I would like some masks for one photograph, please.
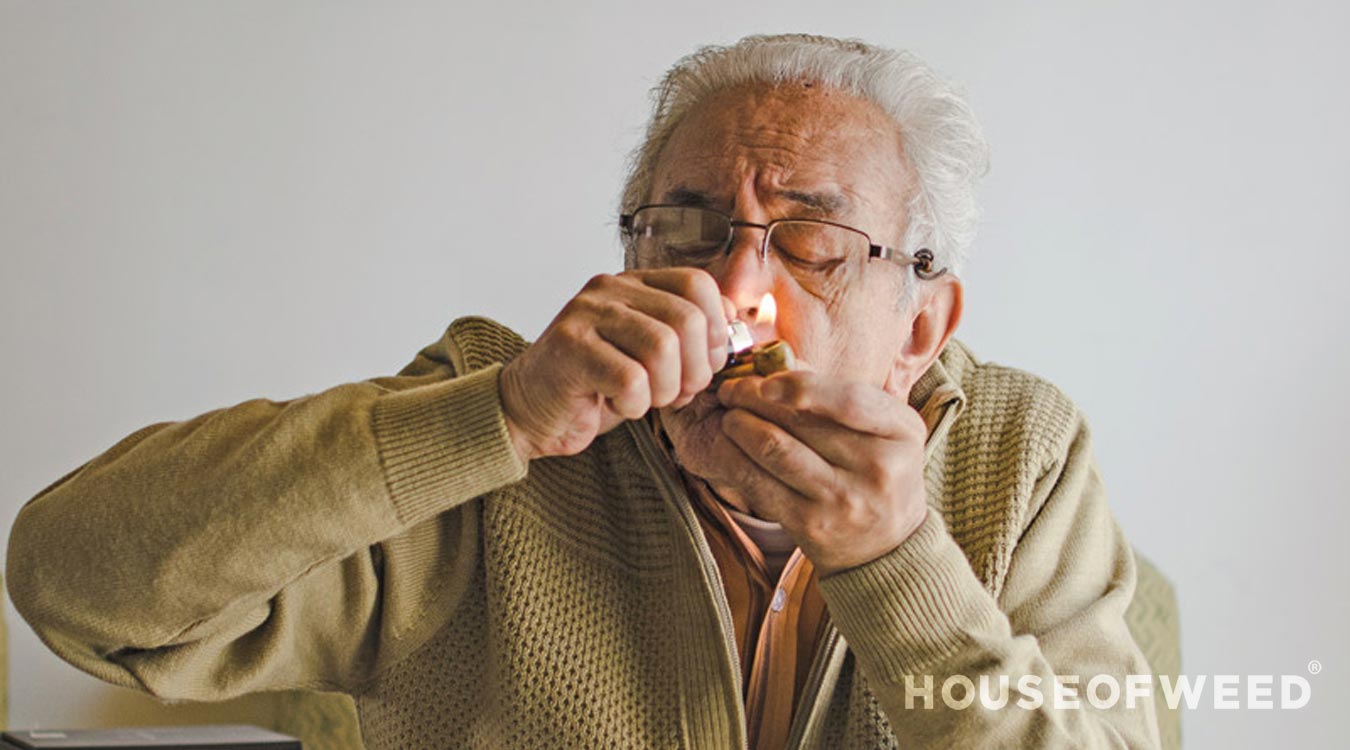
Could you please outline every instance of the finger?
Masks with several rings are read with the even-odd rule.
[[[725,405],[751,409],[766,416],[790,413],[806,414],[824,418],[856,431],[893,439],[907,436],[914,426],[906,413],[914,410],[899,398],[880,388],[856,381],[844,382],[833,381],[817,373],[803,370],[794,370],[775,374],[749,382],[731,382],[724,395],[719,388],[719,396]]]
[[[833,496],[838,483],[838,472],[825,459],[781,427],[747,410],[738,408],[729,410],[722,416],[722,430],[741,451],[766,473],[804,499],[824,499]]]
[[[624,296],[625,303],[634,310],[658,320],[676,333],[679,345],[679,388],[675,403],[680,404],[689,400],[706,388],[711,381],[713,373],[709,355],[708,334],[708,322],[702,310],[693,302],[663,290],[637,285]]]
[[[867,454],[875,449],[877,440],[886,440],[873,434],[859,432],[828,418],[797,410],[758,395],[764,379],[748,377],[719,387],[718,396],[727,408],[745,410],[787,432],[831,465],[847,469],[854,468]]]
[[[734,305],[731,316],[727,316],[720,289],[712,276],[702,269],[673,268],[639,272],[644,284],[676,295],[693,303],[703,312],[707,328],[706,347],[711,371],[719,370],[725,362],[726,354],[728,321],[734,316]]]
[[[753,487],[753,492],[743,492],[739,496],[746,505],[748,512],[759,518],[782,524],[787,528],[795,527],[804,509],[809,506],[810,501],[785,484],[758,464],[723,431],[717,438],[724,443],[722,454],[726,462],[724,472],[726,476],[736,477],[735,484],[742,487]]]
[[[745,378],[743,382],[725,385],[718,395],[727,407],[745,409],[776,425],[796,438],[834,467],[847,473],[863,475],[871,479],[889,476],[896,466],[896,452],[903,449],[904,440],[916,441],[921,445],[926,436],[926,429],[915,411],[916,427],[901,430],[909,437],[895,437],[879,435],[875,432],[863,432],[843,424],[829,416],[798,410],[762,395],[770,380]]]
[[[607,408],[623,419],[639,419],[651,408],[650,387],[646,370],[637,362],[593,331],[583,341],[584,356],[579,359],[585,377]]]
[[[730,299],[724,296],[721,299],[723,308],[723,312],[727,321],[729,322],[737,317],[737,309],[735,303]]]
[[[650,406],[659,408],[668,405],[681,394],[681,342],[677,333],[659,320],[618,302],[608,306],[595,325],[596,335],[640,366],[649,389],[648,398]]]

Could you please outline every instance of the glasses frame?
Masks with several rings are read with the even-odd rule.
[[[827,220],[788,217],[772,220],[766,224],[736,220],[725,212],[699,206],[659,203],[640,205],[628,213],[620,214],[619,227],[626,237],[633,239],[633,220],[637,213],[645,209],[660,208],[673,208],[705,211],[726,218],[729,224],[727,237],[723,246],[723,254],[730,249],[736,227],[741,227],[765,230],[760,243],[759,256],[761,262],[768,262],[768,239],[775,225],[786,223],[813,223],[838,227],[858,234],[866,239],[869,249],[868,261],[875,258],[891,261],[903,266],[913,266],[915,274],[919,279],[928,280],[939,278],[948,272],[948,267],[933,271],[935,256],[929,248],[921,248],[912,255],[892,247],[875,243],[867,233],[854,227]]]

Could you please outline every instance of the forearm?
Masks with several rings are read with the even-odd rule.
[[[48,642],[58,641],[91,671],[110,654],[165,648],[212,637],[227,630],[254,627],[260,608],[291,584],[322,568],[340,571],[339,560],[362,560],[369,547],[470,499],[523,477],[525,469],[510,445],[501,417],[495,366],[458,378],[385,379],[345,385],[289,402],[251,401],[182,422],[155,425],[137,432],[39,494],[21,512],[12,531],[7,567],[11,594],[19,611]],[[357,578],[379,572],[354,570],[342,575]]]
[[[1134,555],[1107,505],[1105,490],[1091,452],[1089,432],[1081,418],[1042,472],[1021,512],[1027,523],[1009,556],[1007,572],[996,600],[977,577],[960,546],[947,531],[941,513],[930,507],[920,529],[893,551],[872,562],[820,580],[834,620],[856,654],[903,747],[991,746],[1042,747],[1157,747],[1158,733],[1153,700],[1146,695],[1129,706],[1126,676],[1151,673],[1123,618],[1136,588]],[[990,696],[997,696],[1003,678],[1010,685],[1008,706],[985,710],[979,697],[968,708],[951,708],[940,693],[945,680],[962,675],[979,689],[981,676],[988,681]],[[1087,701],[1088,682],[1098,675],[1108,675],[1120,688],[1120,698],[1105,708]],[[1078,708],[1055,708],[1055,679],[1077,676]],[[932,677],[933,709],[906,707],[906,696],[926,687],[925,678]],[[950,691],[955,698],[964,698],[964,680]]]
[[[974,575],[960,549],[943,528],[940,515],[932,511],[922,527],[902,548],[870,564],[821,580],[835,622],[856,654],[903,747],[1005,746],[1046,748],[1153,747],[1155,727],[1150,699],[1145,697],[1131,710],[1122,698],[1109,709],[1094,708],[1086,699],[1086,685],[1096,674],[1110,675],[1125,694],[1126,674],[1148,674],[1148,668],[1110,606],[1086,613],[1073,629],[1092,635],[1075,643],[1074,632],[1057,632],[1049,645],[1028,633],[1015,634],[1008,618]],[[1056,708],[1055,680],[1076,674],[1079,683],[1066,686],[1078,695],[1078,708]],[[1073,663],[1052,663],[1042,650],[1043,645],[1073,654]],[[1131,593],[1123,584],[1133,576],[1121,571],[1122,587],[1111,594],[1127,602]],[[975,689],[973,704],[965,706],[967,679]],[[1002,686],[1007,683],[1007,703],[999,706]],[[953,676],[947,697],[942,689]]]

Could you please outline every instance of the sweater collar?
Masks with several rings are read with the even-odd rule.
[[[911,388],[908,401],[910,406],[917,410],[924,421],[928,431],[925,443],[925,460],[930,459],[937,446],[945,436],[952,424],[964,409],[967,401],[966,394],[946,364],[946,360],[960,355],[959,345],[952,344],[945,347],[941,354],[915,383]]]

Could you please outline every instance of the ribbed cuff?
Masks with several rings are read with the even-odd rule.
[[[960,547],[948,533],[940,513],[930,506],[922,525],[896,549],[871,562],[829,575],[818,582],[834,622],[863,662],[882,672],[871,677],[897,682],[907,674],[921,673],[971,643],[967,635],[997,627],[998,618],[1005,617],[976,577]]]
[[[477,496],[525,478],[528,464],[521,461],[512,444],[501,409],[498,380],[502,365],[498,363],[456,378],[381,396],[374,406],[373,427],[390,495],[401,521],[409,526]]]

